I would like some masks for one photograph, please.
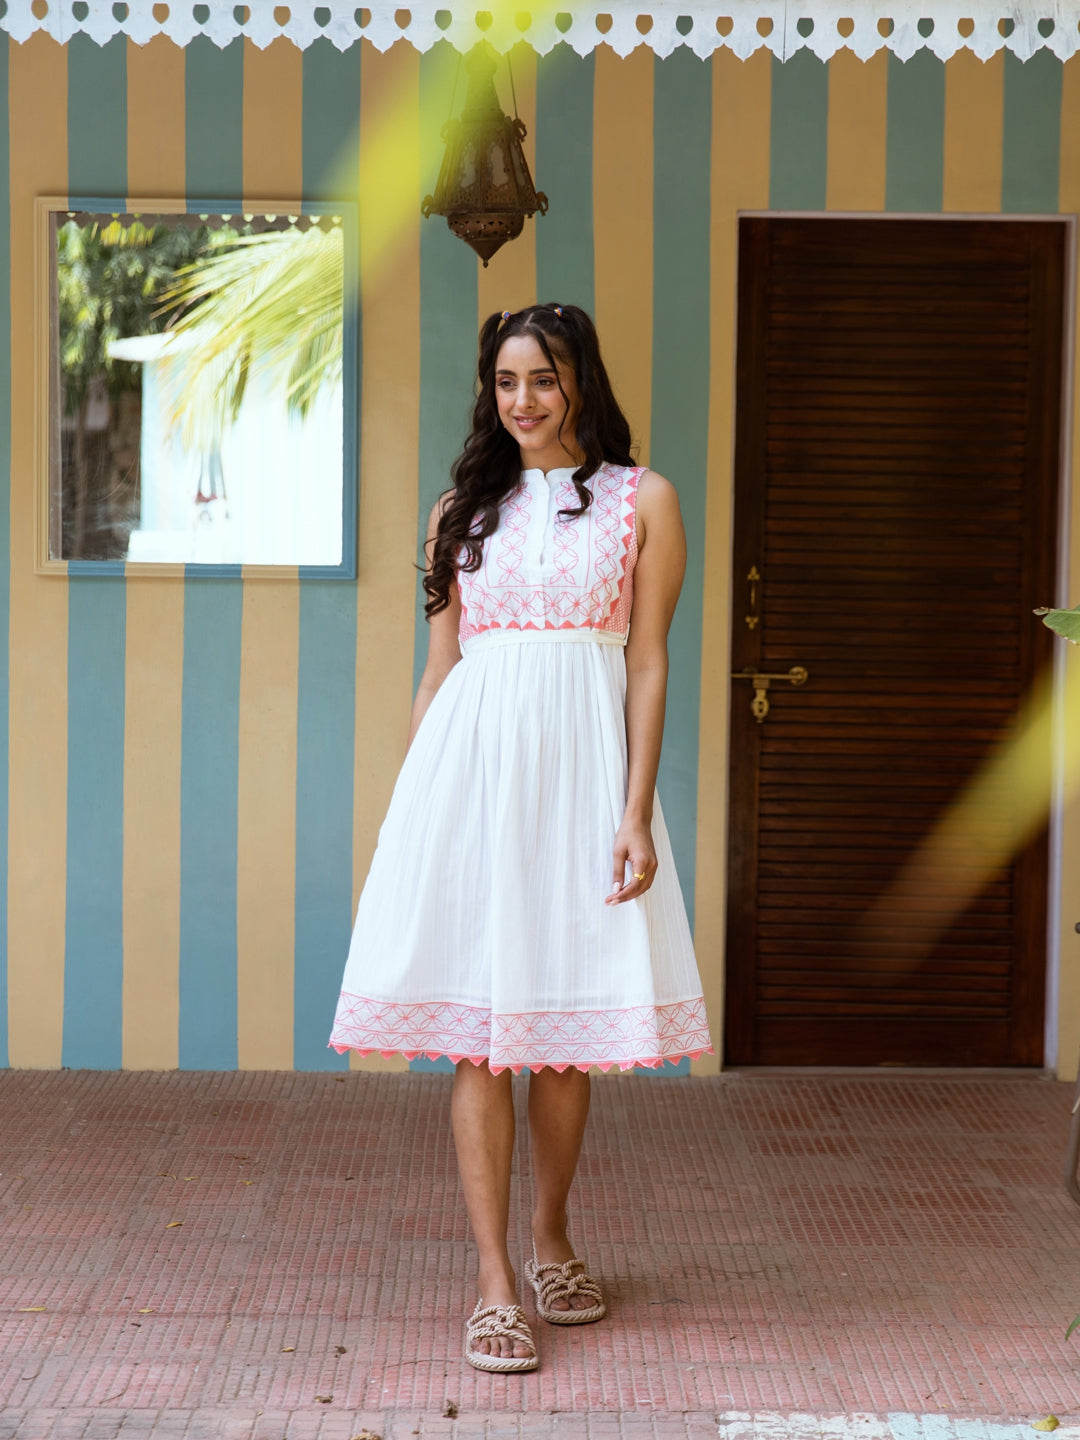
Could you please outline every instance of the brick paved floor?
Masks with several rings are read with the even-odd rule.
[[[1080,1216],[1060,1184],[1071,1091],[1032,1077],[897,1074],[812,1076],[734,1073],[713,1081],[624,1077],[599,1080],[577,1194],[574,1237],[608,1290],[609,1321],[576,1331],[537,1325],[542,1368],[530,1377],[482,1376],[460,1360],[463,1317],[474,1301],[471,1253],[458,1197],[447,1122],[449,1081],[438,1075],[6,1073],[0,1076],[0,1436],[29,1440],[122,1437],[254,1440],[349,1440],[366,1428],[388,1440],[435,1436],[525,1440],[534,1433],[601,1440],[832,1433],[821,1418],[876,1440],[891,1413],[1027,1423],[1052,1410],[1066,1422],[1080,1418],[1080,1346],[1062,1333],[1080,1306]],[[527,1215],[527,1157],[521,1146],[514,1215]],[[778,1418],[800,1413],[801,1432]]]

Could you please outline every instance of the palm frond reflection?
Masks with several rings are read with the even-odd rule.
[[[162,299],[175,315],[168,329],[170,362],[162,397],[186,447],[205,451],[219,446],[224,431],[235,422],[253,377],[282,395],[290,412],[306,418],[320,390],[341,385],[343,353],[343,234],[339,225],[326,230],[314,225],[307,229],[215,237],[216,247],[180,272]]]

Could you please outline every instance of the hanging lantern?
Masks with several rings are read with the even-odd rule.
[[[486,265],[502,244],[520,235],[526,216],[548,211],[547,196],[535,190],[521,145],[527,129],[518,116],[512,119],[501,111],[494,83],[496,60],[491,47],[483,43],[473,48],[466,60],[468,90],[461,119],[450,118],[443,131],[446,148],[434,195],[426,197],[421,208],[425,217],[435,214],[444,215],[452,232],[471,246]]]

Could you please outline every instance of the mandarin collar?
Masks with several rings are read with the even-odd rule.
[[[578,466],[561,467],[545,472],[538,468],[522,470],[522,482],[526,484],[540,482],[544,482],[549,485],[571,481]]]

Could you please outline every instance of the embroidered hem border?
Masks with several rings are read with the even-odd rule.
[[[454,1063],[466,1058],[475,1064],[487,1060],[492,1073],[552,1068],[556,1071],[646,1067],[657,1068],[666,1062],[713,1052],[702,997],[668,1004],[594,1010],[531,1012],[511,1015],[493,1014],[485,1008],[450,1002],[383,1002],[342,993],[329,1046],[341,1053],[354,1049],[358,1054],[404,1055],[406,1059],[448,1057]]]

